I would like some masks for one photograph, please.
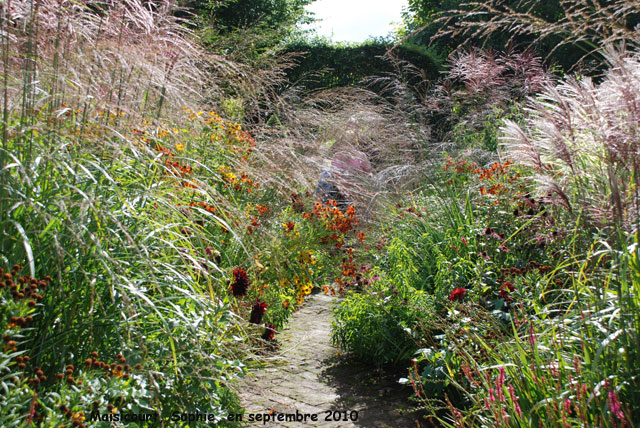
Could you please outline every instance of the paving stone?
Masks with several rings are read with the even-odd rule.
[[[237,386],[242,404],[245,408],[245,415],[272,411],[287,414],[318,414],[318,421],[295,422],[284,421],[244,423],[248,427],[281,428],[301,428],[306,427],[329,428],[393,428],[420,427],[416,420],[417,416],[409,417],[398,413],[394,409],[407,406],[407,397],[411,394],[411,390],[398,385],[395,381],[399,376],[383,373],[372,373],[371,368],[353,363],[330,343],[331,307],[337,298],[323,295],[311,295],[304,306],[291,317],[288,327],[277,336],[281,346],[270,365],[253,370],[252,375],[241,380]],[[357,421],[325,421],[326,411],[358,411]],[[379,397],[379,391],[385,389],[395,390],[395,394]]]

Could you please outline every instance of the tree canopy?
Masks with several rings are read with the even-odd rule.
[[[296,31],[297,24],[310,19],[304,8],[314,0],[197,0],[186,2],[186,6],[191,7],[200,18],[200,25],[205,32],[205,41],[211,42],[217,37],[233,38],[238,37],[253,42],[252,47],[257,50],[270,47],[277,44]]]

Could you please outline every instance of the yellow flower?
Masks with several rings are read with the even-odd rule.
[[[179,151],[183,151],[185,149],[185,145],[183,144],[176,144],[176,150]]]

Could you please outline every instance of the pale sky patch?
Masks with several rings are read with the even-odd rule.
[[[401,14],[403,7],[407,7],[407,0],[317,0],[307,6],[307,10],[315,13],[315,18],[320,21],[312,25],[320,36],[325,36],[337,41],[361,42],[370,37],[385,36],[402,22]]]

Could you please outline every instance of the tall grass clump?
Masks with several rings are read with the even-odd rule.
[[[243,370],[238,354],[245,329],[239,326],[228,287],[230,268],[249,257],[229,219],[236,215],[220,167],[243,163],[243,151],[250,140],[237,125],[223,121],[218,115],[182,109],[185,104],[196,104],[212,86],[205,86],[202,70],[209,63],[176,13],[175,1],[74,2],[44,1],[4,1],[0,7],[2,63],[2,145],[0,149],[0,323],[3,336],[2,363],[1,426],[91,424],[91,414],[146,413],[157,421],[177,410],[207,412],[215,422],[240,409],[228,383]]]
[[[534,169],[541,193],[552,194],[576,215],[582,214],[585,221],[595,226],[628,231],[637,229],[640,218],[640,195],[637,184],[640,158],[640,145],[638,141],[638,121],[640,117],[640,60],[637,55],[620,53],[610,49],[607,55],[609,69],[599,84],[587,77],[579,79],[569,78],[555,86],[549,87],[536,98],[531,100],[527,110],[529,114],[523,126],[519,126],[511,121],[507,122],[503,141],[507,156]]]
[[[408,374],[417,398],[431,413],[433,418],[445,426],[634,426],[638,421],[639,380],[638,257],[638,219],[636,186],[637,132],[637,55],[608,52],[610,68],[598,85],[587,79],[565,79],[530,98],[521,124],[506,120],[500,147],[506,162],[490,171],[470,166],[465,160],[451,161],[447,169],[453,171],[445,187],[462,189],[468,200],[460,210],[447,203],[438,212],[451,213],[445,234],[432,232],[434,221],[410,221],[428,232],[411,234],[414,240],[426,235],[435,237],[427,242],[434,257],[425,257],[436,295],[444,283],[452,306],[441,312],[441,336],[432,336],[434,322],[425,322],[414,370]],[[442,192],[437,199],[452,200]]]

